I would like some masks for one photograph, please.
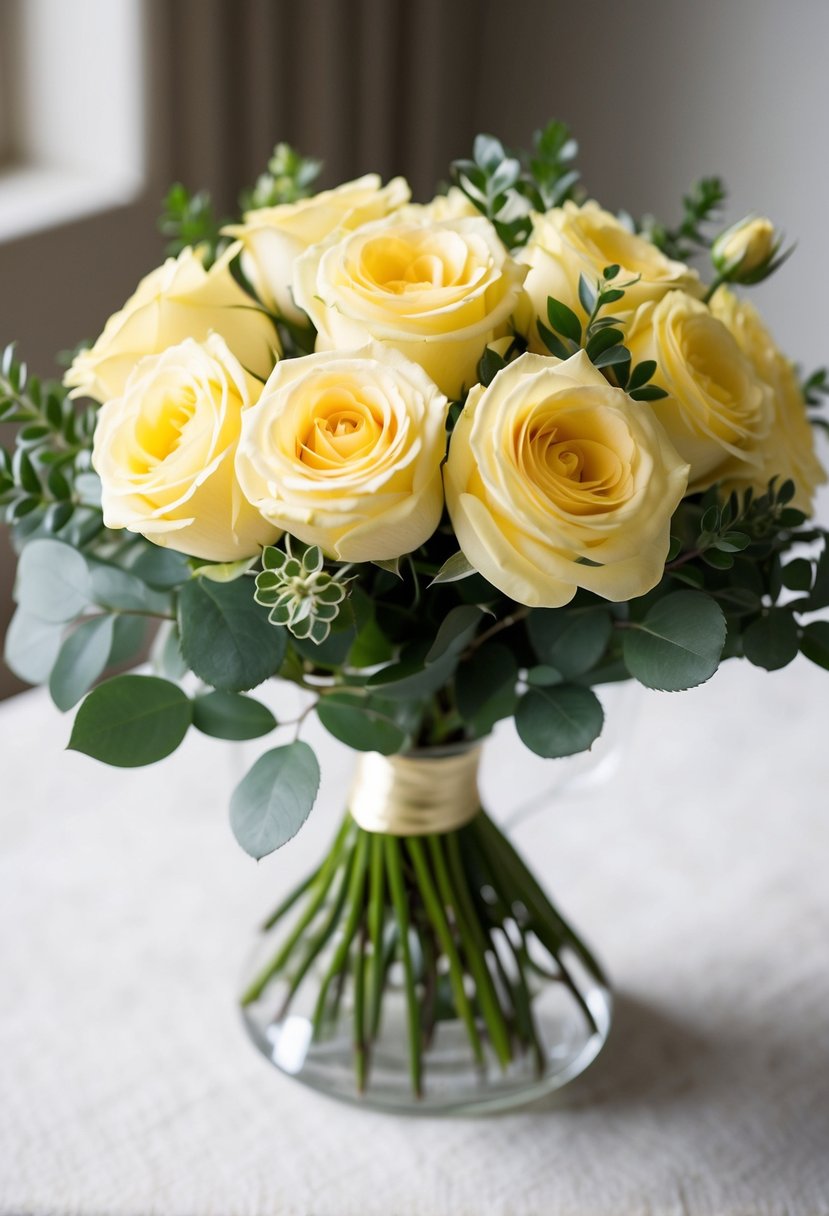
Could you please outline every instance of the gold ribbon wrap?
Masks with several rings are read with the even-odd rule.
[[[481,747],[477,745],[455,753],[439,755],[407,755],[384,756],[378,753],[366,753],[360,758],[349,804],[352,816],[360,827],[368,831],[399,836],[414,836],[449,832],[469,822],[481,808],[477,779]]]

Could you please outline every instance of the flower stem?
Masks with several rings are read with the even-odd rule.
[[[422,1096],[422,1070],[419,1009],[409,939],[409,918],[406,889],[404,885],[399,840],[392,836],[384,836],[384,847],[389,885],[398,925],[399,947],[404,970],[409,1044],[410,1072],[413,1090],[417,1097]]]

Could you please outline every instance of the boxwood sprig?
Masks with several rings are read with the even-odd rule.
[[[539,336],[551,354],[565,360],[583,348],[593,364],[604,373],[610,383],[625,390],[636,401],[653,401],[668,396],[664,389],[649,383],[656,370],[656,361],[645,360],[633,366],[630,350],[624,345],[623,320],[611,315],[600,315],[603,309],[623,298],[627,289],[638,282],[638,276],[623,283],[617,281],[621,268],[617,263],[603,268],[601,277],[592,286],[582,273],[579,279],[579,301],[586,315],[584,324],[571,308],[558,299],[547,297],[547,316],[549,326],[538,320],[537,325]]]

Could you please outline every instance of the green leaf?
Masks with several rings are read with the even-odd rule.
[[[467,725],[471,726],[476,736],[487,735],[492,729],[496,722],[513,714],[517,699],[515,687],[518,675],[518,665],[512,651],[506,646],[494,642],[485,644],[458,668],[455,677],[456,704],[459,712]]]
[[[422,700],[434,694],[451,678],[459,660],[459,653],[450,649],[440,658],[426,665],[422,657],[404,657],[400,662],[381,669],[368,679],[366,686],[371,689],[380,689],[384,698],[399,700]]]
[[[564,360],[568,359],[572,353],[558,337],[539,320],[537,323],[537,329],[541,340],[550,352],[554,356]]]
[[[665,390],[656,385],[647,385],[630,391],[629,394],[633,400],[644,402],[658,400],[666,398],[668,394]]]
[[[811,611],[818,610],[829,606],[829,539],[826,539],[821,553],[815,568],[813,586],[807,602],[806,610]]]
[[[82,621],[69,635],[64,642],[50,676],[49,688],[52,699],[59,710],[66,712],[78,703],[104,671],[108,663],[114,637],[114,618],[110,615],[100,615]]]
[[[576,685],[563,684],[555,686],[530,688],[519,701],[515,715],[515,724],[518,735],[529,749],[544,758],[561,758],[589,749],[601,732],[603,724],[603,711],[600,703],[591,689]]]
[[[813,567],[812,562],[804,558],[797,558],[785,565],[782,570],[782,577],[783,585],[792,591],[810,591],[812,584]]]
[[[188,581],[191,576],[187,558],[176,551],[148,544],[130,567],[131,572],[154,589],[165,590],[180,586]]]
[[[564,303],[552,297],[548,297],[547,304],[547,315],[552,329],[580,345],[582,336],[582,327],[578,316]]]
[[[405,748],[409,741],[409,736],[395,719],[396,705],[378,698],[368,698],[361,693],[338,690],[320,697],[316,707],[317,717],[329,733],[348,746],[359,751],[376,751],[384,755],[396,754]]]
[[[630,673],[647,687],[667,691],[679,691],[701,684],[711,677],[717,669],[725,641],[726,621],[721,609],[709,595],[695,591],[679,591],[660,599],[647,613],[642,622],[631,622],[623,637],[623,657]]]
[[[596,368],[600,369],[605,367],[618,365],[630,361],[630,352],[622,345],[615,345],[603,351],[592,360]],[[639,393],[647,390],[635,390]],[[614,331],[602,331],[605,333]]]
[[[598,663],[604,653],[612,631],[612,624],[609,614],[603,610],[572,611],[565,609],[540,609],[532,612],[527,621],[527,631],[539,661],[554,668],[567,680],[580,676]]]
[[[139,616],[125,615],[115,615],[114,620],[114,629],[112,646],[108,662],[112,666],[130,661],[136,661],[143,656],[148,637],[149,623],[146,619]]]
[[[134,574],[120,568],[96,562],[90,567],[91,575],[90,595],[94,603],[101,607],[112,611],[139,612],[160,616],[169,615],[172,609],[172,602],[169,595],[150,587]]]
[[[592,312],[596,302],[596,298],[594,289],[582,273],[579,277],[578,291],[579,299],[583,309],[589,317]]]
[[[181,743],[192,720],[192,706],[187,696],[176,685],[156,677],[130,674],[116,677],[100,685],[87,695],[77,714],[68,747],[111,765],[128,768],[151,764],[171,754]]]
[[[238,741],[256,738],[267,734],[276,728],[277,722],[272,712],[259,701],[239,693],[220,690],[197,696],[193,703],[193,725],[204,734],[221,739]]]
[[[453,608],[442,621],[434,642],[425,657],[426,665],[431,664],[449,654],[459,654],[474,637],[483,614],[478,606],[466,604]]]
[[[784,608],[772,608],[748,627],[742,637],[743,653],[754,665],[770,671],[785,667],[796,657],[799,647],[799,633],[797,624],[791,612]]]
[[[822,620],[809,623],[803,629],[800,645],[800,650],[806,658],[829,671],[829,621]]]
[[[627,387],[628,392],[642,387],[651,379],[656,370],[657,365],[655,360],[644,360],[633,367]]]
[[[624,341],[622,331],[611,327],[603,328],[592,334],[585,349],[588,356],[594,362],[599,355]]]
[[[19,561],[16,601],[29,613],[49,622],[66,622],[75,618],[91,603],[91,582],[89,569],[84,558],[77,550],[57,540],[44,539],[30,541],[24,548]]]
[[[287,641],[286,631],[269,623],[267,610],[254,603],[252,580],[240,579],[225,584],[195,579],[183,586],[179,594],[178,617],[181,650],[185,661],[195,674],[215,688],[231,691],[246,691],[278,672],[284,658]]]
[[[47,680],[61,648],[64,624],[44,621],[18,606],[5,633],[4,658],[10,670],[23,681],[32,684],[40,684]]]
[[[460,551],[447,558],[428,586],[458,581],[476,573],[474,568],[463,553]]]
[[[316,797],[320,778],[319,766],[313,750],[303,741],[296,742],[273,749],[259,758],[234,791],[230,808],[231,827],[238,842],[247,853],[258,860],[282,846],[295,835],[308,817]]]

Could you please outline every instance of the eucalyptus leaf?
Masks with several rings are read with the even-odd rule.
[[[612,632],[610,614],[602,609],[571,610],[564,609],[540,609],[532,612],[527,621],[527,632],[540,663],[554,667],[566,681],[582,675],[599,662],[605,651]]]
[[[474,637],[483,614],[478,605],[464,604],[451,609],[441,623],[434,641],[425,658],[427,664],[433,663],[451,653],[460,653]]]
[[[232,691],[243,691],[253,688],[278,671],[284,658],[287,642],[286,630],[269,622],[267,610],[253,600],[253,581],[243,578],[227,583],[218,583],[195,578],[183,586],[178,596],[178,621],[181,651],[185,661],[196,675],[215,688]]]
[[[255,699],[240,693],[219,690],[195,697],[193,704],[193,725],[204,734],[221,739],[239,741],[260,737],[273,731],[278,724],[271,710]]]
[[[46,682],[61,649],[64,624],[45,621],[17,606],[6,633],[4,649],[4,659],[10,670],[23,681],[32,684],[40,684]]]
[[[747,628],[742,637],[743,654],[754,665],[770,671],[785,667],[796,658],[799,648],[799,633],[797,623],[790,610],[783,608],[772,608]]]
[[[696,591],[678,591],[658,600],[647,613],[641,622],[631,622],[623,637],[623,657],[630,673],[647,687],[667,691],[679,691],[701,684],[711,677],[717,669],[725,642],[726,622],[722,611],[713,599],[705,593]]]
[[[258,860],[276,850],[292,838],[304,824],[313,806],[319,786],[320,772],[316,757],[309,745],[300,740],[271,750],[259,758],[234,791],[230,808],[231,827],[238,843],[251,856]]]
[[[37,539],[25,544],[18,565],[16,595],[17,602],[29,613],[49,622],[67,622],[78,616],[92,601],[92,591],[89,567],[81,553],[60,541],[49,539]]]
[[[800,644],[800,650],[806,658],[829,671],[829,621],[821,620],[809,623],[803,629]]]
[[[516,685],[518,674],[517,661],[509,648],[496,642],[490,642],[482,646],[469,660],[458,667],[455,677],[455,691],[458,710],[467,725],[471,727],[476,736],[483,736],[490,732],[497,721],[512,715],[517,702]]]
[[[569,684],[561,684],[555,686],[530,688],[519,701],[515,715],[515,724],[518,735],[529,749],[544,758],[560,758],[588,750],[601,733],[604,715],[600,702],[590,688]]]
[[[395,703],[345,690],[337,690],[320,697],[316,707],[317,717],[329,733],[348,746],[359,751],[376,751],[387,756],[402,751],[410,741],[408,734],[395,719]]]
[[[94,603],[103,608],[113,611],[140,612],[150,615],[165,616],[172,612],[172,602],[169,595],[150,587],[136,575],[118,567],[100,563],[95,563],[90,566],[91,586],[90,593]]]
[[[80,622],[64,641],[50,677],[49,686],[51,697],[58,709],[68,711],[86,694],[108,665],[113,643],[115,619],[112,615],[105,614],[92,617]]]
[[[179,746],[191,723],[192,709],[190,700],[179,687],[158,677],[128,674],[109,679],[89,693],[77,713],[68,747],[111,765],[130,768],[150,764],[166,757]]]

